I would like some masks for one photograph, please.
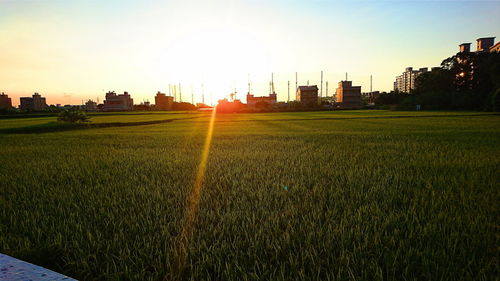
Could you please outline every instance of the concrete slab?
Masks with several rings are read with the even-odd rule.
[[[49,280],[54,281],[58,281],[63,280],[68,281],[77,280],[66,276],[47,269],[33,264],[22,261],[4,254],[0,254],[0,281],[47,281]]]

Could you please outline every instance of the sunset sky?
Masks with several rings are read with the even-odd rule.
[[[294,96],[295,72],[299,72],[299,84],[320,84],[320,70],[325,72],[324,80],[329,82],[329,94],[334,92],[337,82],[345,78],[345,72],[349,72],[349,80],[368,92],[370,73],[374,80],[373,90],[391,90],[395,76],[401,73],[406,66],[421,67],[438,66],[442,60],[456,53],[461,42],[472,42],[475,50],[475,40],[480,37],[500,36],[500,1],[399,1],[241,0],[209,0],[142,1],[122,0],[91,1],[75,0],[0,0],[0,91],[9,95],[17,106],[20,96],[29,96],[36,91],[46,97],[49,104],[80,104],[82,100],[104,98],[105,91],[130,92],[136,105],[146,99],[153,102],[156,91],[168,92],[168,85],[181,83],[184,100],[191,101],[191,90],[195,95],[195,101],[200,101],[200,85],[205,84],[206,102],[212,92],[214,102],[236,88],[243,101],[249,76],[255,95],[267,95],[270,76],[274,72],[278,100],[287,100],[287,80],[291,81],[291,96]]]

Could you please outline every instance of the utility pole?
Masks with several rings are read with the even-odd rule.
[[[288,99],[287,101],[289,104],[290,100],[290,82],[288,79]]]
[[[194,93],[193,88],[191,85],[191,90],[192,100],[192,104],[195,105],[194,100]]]
[[[373,92],[372,89],[372,75],[370,75],[370,93]]]
[[[274,82],[273,73],[272,74],[271,80],[272,94],[275,94]]]
[[[320,94],[320,98],[324,95],[322,95],[323,93],[323,71],[321,71],[321,79]]]
[[[202,96],[202,103],[205,104],[204,97],[204,86],[202,82],[201,86]]]
[[[348,81],[348,73],[346,71],[346,80],[344,81]]]
[[[174,102],[178,101],[177,100],[177,88],[176,87],[178,86],[174,85],[173,86],[173,90],[174,98]]]
[[[328,81],[326,81],[326,97],[328,97]]]
[[[248,86],[248,94],[252,93],[251,92],[251,84],[250,79],[250,75],[249,73],[247,78]]]
[[[179,100],[182,104],[182,96],[181,83],[179,83]]]

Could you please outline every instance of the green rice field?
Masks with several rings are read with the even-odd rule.
[[[411,112],[360,110],[356,111],[236,114],[222,114],[183,112],[91,114],[91,125],[58,127],[55,117],[0,119],[0,252],[53,270],[80,280],[499,280],[500,203],[500,115],[477,112]]]

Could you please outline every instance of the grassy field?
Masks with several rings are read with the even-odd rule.
[[[101,114],[93,116],[92,123],[110,123],[109,127],[65,130],[57,132],[17,133],[12,128],[43,127],[56,119],[52,117],[0,120],[0,252],[40,265],[82,280],[160,280],[172,277],[184,280],[497,280],[499,275],[500,129],[500,116],[473,112],[342,111],[338,112],[321,112],[217,115],[213,124],[213,132],[205,166],[200,167],[210,125],[210,113]],[[116,127],[114,123],[168,120],[174,120],[167,123]],[[200,176],[203,180],[197,195],[196,188]]]

